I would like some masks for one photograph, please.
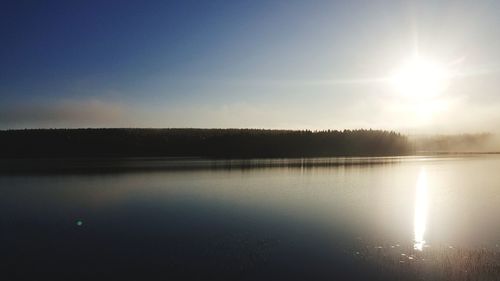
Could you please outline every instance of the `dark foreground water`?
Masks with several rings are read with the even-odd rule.
[[[223,161],[143,159],[31,160],[1,161],[0,170],[0,280],[440,280],[498,280],[500,269],[500,156],[469,155],[452,157],[364,158]]]

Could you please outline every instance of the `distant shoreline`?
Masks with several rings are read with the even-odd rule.
[[[499,154],[500,150],[491,134],[436,135],[422,138],[410,137],[391,131],[365,129],[353,130],[325,130],[321,131],[301,130],[235,129],[202,129],[188,128],[150,129],[105,128],[101,129],[42,129],[0,130],[0,159],[33,158],[91,158],[166,157],[173,159],[264,159],[329,157],[404,156],[487,154]]]
[[[0,131],[0,158],[70,158],[93,157],[196,157],[214,159],[288,158],[328,157],[343,156],[392,156],[411,155],[413,151],[406,136],[391,131],[373,130],[327,130],[323,131],[297,130],[225,129],[29,129],[27,130],[8,130]]]

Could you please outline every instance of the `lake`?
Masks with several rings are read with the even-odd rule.
[[[500,264],[500,155],[456,155],[424,157],[339,158],[213,161],[193,159],[92,159],[2,160],[0,164],[0,247],[2,280],[305,280],[367,280],[411,279],[420,280],[498,280]]]

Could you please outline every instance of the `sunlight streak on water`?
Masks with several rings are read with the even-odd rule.
[[[417,250],[422,251],[425,244],[424,236],[426,228],[427,213],[428,205],[428,191],[427,174],[425,168],[422,167],[419,174],[416,186],[415,208],[414,219],[414,248]]]

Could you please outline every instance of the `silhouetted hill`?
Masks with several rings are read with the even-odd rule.
[[[398,133],[378,130],[310,131],[243,129],[32,129],[28,130],[10,130],[0,131],[0,158],[38,157],[146,157],[151,156],[174,157],[235,158],[315,157],[330,156],[364,156],[405,155],[411,152],[410,146],[406,137]]]

